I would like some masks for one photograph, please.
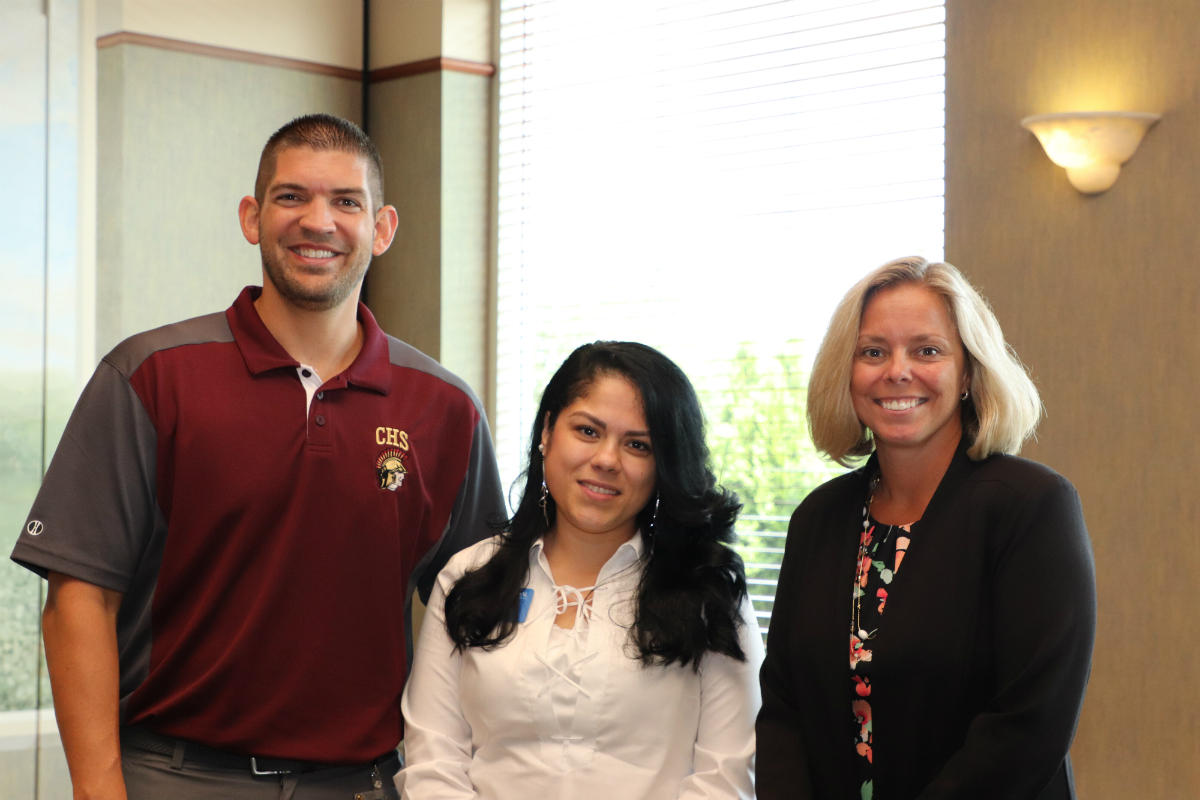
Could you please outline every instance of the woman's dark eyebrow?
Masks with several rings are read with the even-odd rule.
[[[586,412],[578,410],[571,413],[571,417],[578,416],[585,417],[592,425],[592,426],[603,430],[607,430],[607,424],[601,420]]]
[[[601,420],[584,411],[580,410],[572,412],[571,416],[580,416],[584,417],[592,423],[592,426],[604,430],[608,429],[607,424]],[[633,430],[625,432],[625,436],[647,437],[648,439],[650,435],[648,431]]]

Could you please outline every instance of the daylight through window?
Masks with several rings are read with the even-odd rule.
[[[867,270],[897,256],[916,254],[940,260],[943,246],[945,4],[928,0],[697,0],[532,0],[501,0],[499,231],[496,437],[502,477],[510,485],[518,478],[541,387],[567,354],[581,343],[602,339],[638,340],[659,348],[681,365],[702,393],[718,477],[746,503],[738,532],[761,626],[767,629],[788,516],[810,489],[839,472],[814,455],[804,423],[805,386],[813,355],[837,298]]]

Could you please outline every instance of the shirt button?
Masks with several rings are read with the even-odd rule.
[[[316,398],[319,400],[323,400],[324,395],[323,391],[318,391],[316,394]]]
[[[307,369],[302,369],[301,373],[304,378],[308,378],[312,376],[312,375],[311,371]]]
[[[325,417],[322,415],[316,415],[315,421],[317,425],[322,426],[325,424]]]

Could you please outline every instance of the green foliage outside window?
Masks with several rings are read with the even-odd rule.
[[[5,393],[0,402],[0,711],[31,709],[37,704],[38,630],[39,596],[37,576],[9,560],[8,556],[23,525],[40,483],[42,423],[42,390],[40,373],[4,374]]]
[[[714,467],[720,484],[738,494],[744,507],[737,526],[739,546],[761,628],[767,627],[790,514],[810,491],[844,470],[821,459],[812,446],[805,417],[808,370],[800,341],[788,341],[782,352],[768,357],[758,357],[750,346],[743,346],[731,366],[727,388],[706,398]]]

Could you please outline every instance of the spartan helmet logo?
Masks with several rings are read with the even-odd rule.
[[[392,448],[382,452],[378,458],[376,464],[379,487],[394,492],[401,487],[404,477],[407,472],[403,462],[408,456],[401,450]]]

